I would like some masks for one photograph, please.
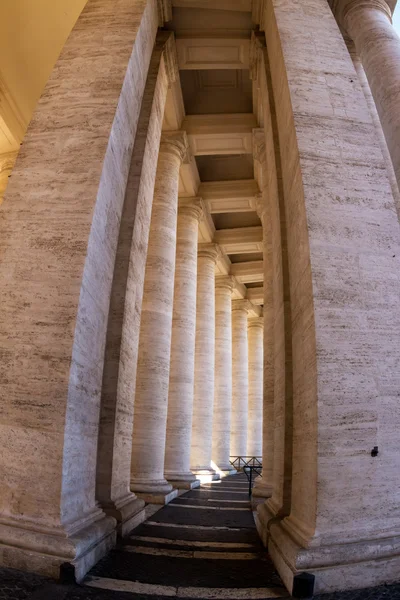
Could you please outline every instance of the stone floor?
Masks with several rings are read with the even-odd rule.
[[[116,549],[94,567],[82,585],[62,586],[35,575],[4,569],[0,571],[0,600],[164,600],[168,597],[208,600],[259,600],[271,598],[287,598],[288,594],[259,540],[251,513],[246,482],[243,475],[236,475],[212,484],[206,484],[179,497],[153,515]],[[317,596],[318,600],[400,600],[400,584],[367,590],[362,590]]]

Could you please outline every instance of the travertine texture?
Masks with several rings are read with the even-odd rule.
[[[391,11],[385,0],[374,0],[370,2],[363,0],[335,0],[334,9],[339,21],[355,44],[357,52],[363,65],[373,95],[394,167],[398,185],[400,185],[400,117],[398,109],[398,100],[400,93],[400,38],[391,23]]]
[[[3,564],[40,571],[57,576],[60,562],[74,561],[78,578],[113,544],[115,521],[100,510],[95,497],[97,451],[100,398],[108,312],[119,225],[142,97],[157,26],[155,2],[123,0],[117,4],[102,0],[89,0],[60,57],[37,108],[20,152],[1,210],[1,312],[0,321],[2,356],[0,374],[3,417],[0,433],[2,451],[0,461],[1,493],[0,559]]]
[[[262,456],[263,396],[263,317],[248,319],[248,419],[247,444],[247,456]]]
[[[194,481],[195,477],[190,470],[190,457],[194,386],[196,314],[197,260],[198,225],[203,209],[202,201],[198,198],[184,199],[179,200],[177,235],[175,281],[173,314],[167,424],[165,459],[165,477],[172,482],[187,481]]]
[[[97,498],[105,512],[117,518],[120,533],[127,533],[138,521],[137,513],[143,508],[143,501],[138,501],[135,495],[130,492],[130,475],[135,381],[139,333],[139,324],[150,219],[163,114],[168,86],[168,79],[165,71],[163,54],[166,42],[172,34],[162,33],[158,37],[150,65],[139,118],[121,219],[110,306],[103,378],[98,449],[97,474]]]
[[[196,337],[195,348],[195,373],[194,396],[191,455],[191,468],[194,473],[201,474],[213,473],[211,466],[213,414],[215,359],[215,278],[214,273],[215,265],[218,255],[218,247],[214,244],[200,244],[198,252],[197,281]]]
[[[164,479],[164,465],[172,325],[178,201],[179,169],[187,154],[187,139],[183,132],[169,132],[162,135],[158,160],[150,229],[143,297],[136,385],[132,449],[131,486],[134,491],[157,495],[168,494],[173,487]]]
[[[247,327],[247,317],[250,306],[249,302],[245,300],[234,300],[232,303],[232,409],[231,432],[231,457],[246,456],[247,446],[248,397],[248,350]]]
[[[231,299],[234,282],[233,278],[228,276],[217,276],[215,284],[215,378],[212,449],[212,460],[220,471],[232,471],[230,463],[230,443],[232,396],[232,320]]]
[[[398,216],[400,220],[400,195],[399,188],[394,170],[393,165],[377,110],[365,72],[355,47],[354,42],[345,35],[345,41],[359,79],[367,103],[370,111],[372,120],[375,126],[375,130],[379,141],[390,183],[392,192],[397,210]]]
[[[304,0],[301,5],[285,0],[275,0],[266,4],[265,27],[276,108],[287,223],[292,325],[293,371],[293,460],[290,517],[270,524],[269,549],[280,572],[290,588],[294,570],[317,570],[316,591],[362,586],[398,578],[399,562],[395,537],[400,529],[398,476],[397,431],[400,424],[395,399],[398,377],[400,322],[395,318],[400,290],[399,262],[400,232],[393,198],[379,144],[365,99],[343,39],[325,0]],[[381,448],[377,458],[370,457],[373,446]],[[294,28],[303,32],[298,36],[292,36]]]

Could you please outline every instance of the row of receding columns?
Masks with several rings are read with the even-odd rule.
[[[198,479],[211,479],[233,470],[229,460],[231,456],[261,455],[262,434],[263,318],[247,318],[252,305],[248,300],[231,300],[235,280],[229,276],[215,277],[215,267],[220,251],[217,244],[198,244],[198,225],[204,209],[201,198],[178,199],[179,168],[189,155],[186,135],[183,131],[163,134],[160,147],[150,228],[141,317],[134,414],[131,477],[131,489],[150,502],[167,502],[178,493],[173,488],[186,488],[198,485]]]

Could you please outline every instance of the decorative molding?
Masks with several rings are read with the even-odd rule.
[[[163,132],[161,137],[160,148],[160,152],[171,152],[177,155],[184,164],[190,161],[190,154],[188,141],[187,137],[186,132],[182,131],[175,131],[173,132]]]
[[[179,198],[178,203],[178,214],[184,214],[192,217],[199,221],[201,220],[203,216],[206,209],[205,208],[204,203],[202,199],[198,197],[192,198]]]
[[[248,321],[248,327],[258,327],[263,329],[264,327],[264,321],[263,316],[259,316],[261,317],[257,317],[249,318]]]
[[[215,287],[216,291],[219,290],[228,290],[231,294],[233,290],[235,285],[235,281],[233,277],[228,275],[219,275],[215,277]]]
[[[250,40],[241,37],[219,38],[189,37],[191,38],[181,38],[176,41],[179,69],[183,70],[210,69],[249,69]]]
[[[212,243],[208,244],[199,244],[198,247],[198,257],[203,257],[208,258],[213,261],[216,262],[220,253],[220,249],[218,245],[219,244]]]
[[[158,13],[159,21],[159,27],[163,27],[165,23],[172,20],[172,0],[157,0]]]
[[[236,300],[232,300],[232,311],[239,310],[245,311],[247,313],[252,309],[251,302],[247,299],[242,299],[238,300],[234,299]]]

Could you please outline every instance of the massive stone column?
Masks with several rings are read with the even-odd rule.
[[[143,297],[136,385],[132,449],[131,486],[133,491],[140,493],[141,497],[152,502],[165,502],[171,499],[172,486],[164,479],[164,465],[172,325],[176,247],[176,239],[179,173],[180,167],[188,152],[187,140],[185,132],[169,132],[162,135],[158,161],[149,239]]]
[[[248,355],[249,359],[248,366],[249,373],[248,378],[249,383],[248,394],[248,422],[247,445],[247,456],[253,456],[262,457],[263,408],[263,317],[248,319]]]
[[[219,250],[217,244],[200,244],[198,252],[197,299],[195,357],[195,373],[191,457],[191,470],[203,481],[215,477],[215,472],[211,467],[214,390],[215,356],[215,277],[214,272]]]
[[[140,319],[147,248],[156,171],[156,164],[154,157],[158,155],[163,117],[168,85],[178,73],[171,69],[171,55],[174,50],[174,40],[170,32],[159,32],[151,60],[138,123],[121,220],[117,247],[109,313],[103,376],[98,447],[96,497],[104,511],[117,519],[119,533],[123,535],[144,519],[143,500],[139,500],[130,490],[130,480],[134,400]]]
[[[290,515],[270,521],[268,549],[289,590],[296,572],[306,570],[316,575],[315,593],[367,586],[398,579],[400,568],[397,535],[400,529],[398,473],[399,469],[398,436],[400,417],[397,406],[400,322],[397,318],[400,293],[400,231],[394,200],[375,128],[362,90],[342,36],[326,1],[302,0],[301,5],[290,0],[271,0],[265,4],[265,30],[275,104],[286,220],[292,331],[293,415]],[[301,28],[301,37],[288,33]]]
[[[230,462],[230,442],[232,399],[232,301],[232,292],[234,284],[233,278],[228,276],[217,276],[215,283],[215,379],[212,450],[212,460],[218,470],[224,474],[235,472]]]
[[[184,198],[179,201],[177,235],[175,279],[171,351],[165,460],[165,477],[176,487],[181,488],[198,486],[198,482],[190,469],[191,433],[192,427],[194,386],[196,312],[197,262],[198,225],[203,209],[203,204],[200,198],[188,199]]]
[[[354,41],[357,53],[361,60],[374,98],[393,164],[398,184],[400,187],[400,116],[398,108],[398,99],[400,95],[400,39],[391,22],[391,11],[385,0],[332,0],[332,6],[339,22]]]
[[[114,544],[116,521],[101,510],[96,497],[96,471],[103,364],[111,292],[119,228],[144,89],[158,25],[156,2],[121,0],[110,9],[109,0],[88,0],[84,9],[61,54],[29,126],[1,206],[0,325],[2,356],[0,363],[0,403],[2,407],[0,473],[1,487],[0,562],[5,566],[38,571],[57,578],[60,563],[73,563],[78,579]]]
[[[246,456],[247,448],[248,397],[248,349],[247,326],[247,320],[250,303],[246,300],[232,300],[232,409],[231,432],[231,447],[230,452],[232,457]]]

